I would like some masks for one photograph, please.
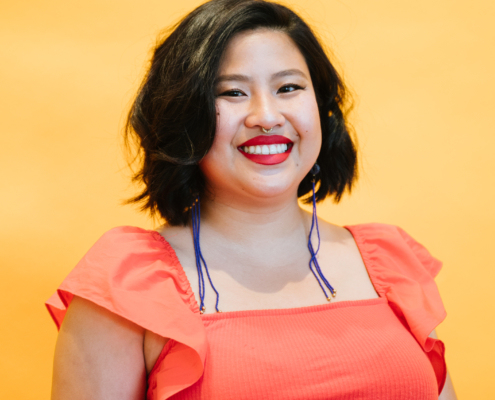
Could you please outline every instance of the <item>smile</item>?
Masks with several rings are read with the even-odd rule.
[[[256,163],[264,165],[273,165],[281,163],[286,160],[289,156],[293,146],[293,142],[289,139],[283,136],[277,135],[272,135],[268,136],[264,135],[260,135],[245,142],[238,147],[238,150],[248,159]]]
[[[259,146],[261,145],[253,146],[245,146],[241,149],[246,153],[251,154],[261,154],[265,155],[272,154],[278,154],[286,152],[288,149],[288,144],[274,144],[270,145],[265,145]]]

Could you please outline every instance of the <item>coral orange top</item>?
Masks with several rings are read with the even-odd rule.
[[[243,311],[201,315],[186,276],[172,248],[159,233],[134,227],[115,227],[100,238],[63,282],[46,304],[58,328],[74,295],[87,299],[161,336],[169,338],[148,378],[147,400],[182,399],[258,399],[283,400],[292,399],[437,399],[446,378],[443,343],[427,336],[446,316],[434,279],[442,264],[430,255],[427,250],[398,227],[380,224],[367,224],[347,227],[356,241],[375,288],[380,297],[376,299],[327,303],[323,305],[286,309]]]

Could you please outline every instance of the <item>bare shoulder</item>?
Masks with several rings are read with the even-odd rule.
[[[345,228],[341,226],[333,224],[322,219],[319,219],[319,223],[320,231],[326,234],[325,236],[331,239],[339,241],[348,241],[352,242],[353,238],[350,232]]]
[[[321,218],[318,218],[318,224],[320,235],[322,241],[338,243],[354,247],[355,242],[351,233],[347,229],[343,227],[329,222]],[[311,214],[307,213],[308,220],[311,220]]]
[[[322,219],[318,220],[321,241],[323,246],[322,251],[331,251],[335,256],[337,252],[344,258],[348,260],[352,260],[352,265],[361,269],[364,269],[360,252],[352,235],[346,228],[336,225]]]
[[[175,252],[182,267],[190,280],[196,270],[194,246],[191,228],[190,226],[173,226],[166,224],[157,229],[157,232],[168,242]]]
[[[179,256],[180,253],[184,253],[194,249],[193,245],[191,228],[188,226],[173,226],[168,224],[164,224],[157,229],[156,230],[172,247]]]

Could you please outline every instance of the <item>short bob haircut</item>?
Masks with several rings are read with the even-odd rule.
[[[264,28],[285,32],[293,41],[307,62],[316,95],[322,130],[322,145],[317,161],[321,171],[316,177],[319,184],[316,194],[317,202],[329,196],[334,196],[335,203],[339,201],[346,189],[350,190],[357,173],[356,148],[351,138],[345,116],[344,106],[346,91],[343,83],[309,26],[295,13],[282,5],[261,0],[212,0],[200,6],[186,16],[154,50],[150,68],[139,90],[128,116],[126,128],[126,141],[135,140],[140,147],[141,161],[140,168],[132,179],[143,184],[145,189],[128,203],[142,203],[142,210],[150,212],[152,216],[158,214],[172,225],[187,225],[190,217],[190,208],[195,198],[206,193],[207,187],[198,164],[211,148],[216,130],[215,81],[222,56],[230,40],[240,32]],[[302,197],[312,190],[312,176],[308,174],[298,186],[298,196]]]

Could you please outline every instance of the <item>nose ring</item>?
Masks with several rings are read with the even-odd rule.
[[[273,127],[269,129],[268,130],[263,127],[261,128],[264,133],[270,133],[273,129]]]

